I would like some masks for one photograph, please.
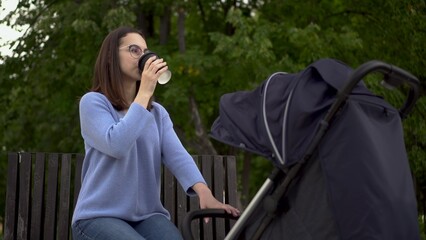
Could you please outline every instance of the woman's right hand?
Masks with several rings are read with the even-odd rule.
[[[150,99],[154,93],[157,83],[158,77],[168,69],[167,64],[163,59],[156,59],[156,56],[153,56],[146,61],[143,72],[142,70],[140,85],[137,96],[136,96],[135,100],[141,104],[146,108]]]

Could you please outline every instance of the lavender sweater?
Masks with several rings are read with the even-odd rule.
[[[191,186],[198,182],[205,182],[189,153],[185,150],[174,131],[170,117],[164,107],[154,101],[153,108],[149,111],[134,102],[125,115],[115,110],[111,104],[104,95],[94,92],[84,94],[80,102],[80,111],[81,131],[85,146],[85,157],[82,170],[82,183],[80,192],[73,216],[73,223],[79,220],[100,217],[114,217],[130,221],[137,221],[145,219],[155,214],[161,214],[170,218],[170,214],[162,205],[160,198],[160,167],[162,163],[174,174],[183,188],[190,195],[194,194]]]

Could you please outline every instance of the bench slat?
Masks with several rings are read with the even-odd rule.
[[[34,172],[33,181],[34,181],[33,188],[33,199],[31,209],[32,207],[31,224],[31,239],[37,240],[42,238],[41,234],[42,222],[43,204],[44,186],[45,164],[45,154],[41,153],[36,153]]]
[[[58,225],[57,231],[58,239],[68,240],[69,235],[70,219],[70,200],[71,166],[71,154],[63,154],[61,161],[61,166],[60,189],[59,206],[58,217],[57,221]]]
[[[4,240],[27,239],[55,239],[66,240],[71,239],[71,218],[81,185],[81,171],[84,158],[84,154],[58,153],[8,153],[8,164]],[[235,156],[210,156],[204,155],[198,156],[194,155],[193,158],[216,198],[235,206],[237,202],[236,187],[237,185]],[[199,202],[197,197],[189,197],[168,169],[162,168],[162,192],[161,199],[166,209],[170,212],[173,223],[179,227],[184,217],[188,211],[199,209]],[[230,228],[229,220],[217,219],[207,224],[200,220],[191,222],[194,235],[198,239],[222,239]]]
[[[226,175],[226,183],[225,185],[227,194],[226,197],[226,202],[233,206],[238,207],[238,203],[237,182],[237,172],[234,170],[237,169],[236,162],[236,160],[234,156],[227,156],[228,159],[225,162],[227,170]],[[228,232],[233,227],[236,222],[236,220],[229,220],[229,228],[225,230]]]
[[[190,203],[189,204],[189,209],[191,210],[195,209],[199,209],[199,202],[198,197],[191,197],[193,198],[189,198]],[[200,226],[200,222],[198,221],[193,221],[191,224],[192,227],[191,228],[193,232],[193,235],[197,235],[198,236],[200,235],[199,230],[197,226]],[[194,161],[199,168],[200,168],[200,157],[198,156],[193,156]],[[178,225],[176,226],[180,226],[182,225]]]
[[[8,153],[7,181],[6,201],[5,214],[4,239],[16,239],[16,222],[17,210],[18,206],[17,204],[18,195],[17,197],[18,189],[18,173],[19,161],[17,153]]]
[[[31,155],[28,153],[21,155],[21,160],[19,172],[19,179],[20,177],[19,186],[19,200],[17,230],[17,239],[27,239],[29,231],[28,232],[29,220],[30,199],[31,181],[31,170],[32,166],[31,161]]]
[[[58,171],[59,165],[58,158],[58,154],[54,153],[49,155],[48,159],[47,180],[46,196],[45,203],[46,203],[45,210],[44,232],[43,237],[46,240],[51,240],[55,239],[56,216],[57,196]]]
[[[224,182],[225,178],[224,174],[226,170],[224,166],[223,158],[219,156],[214,156],[213,162],[214,176],[214,194],[216,198],[223,201],[224,199]],[[216,235],[216,239],[224,239],[225,237],[225,220],[222,218],[218,218],[215,223]]]
[[[214,188],[212,172],[212,166],[213,164],[211,156],[202,156],[201,159],[201,170],[206,181],[208,185],[214,193]],[[210,223],[206,223],[202,220],[202,236],[199,238],[206,239],[214,239],[213,232],[213,225],[210,221]]]
[[[180,185],[176,184],[176,189],[177,197],[176,202],[177,200],[177,217],[176,226],[180,226],[185,215],[188,210],[188,199],[186,194],[182,187]]]
[[[72,210],[75,207],[81,186],[81,176],[82,166],[84,158],[84,154],[76,154],[75,158],[74,177],[74,191],[73,206]]]

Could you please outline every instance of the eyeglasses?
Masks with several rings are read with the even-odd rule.
[[[147,49],[143,50],[137,45],[133,44],[129,45],[123,46],[118,49],[121,49],[128,48],[128,50],[130,54],[133,58],[138,59],[142,56]]]

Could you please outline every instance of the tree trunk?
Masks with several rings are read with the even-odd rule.
[[[152,13],[145,12],[141,11],[138,11],[137,20],[138,25],[145,37],[146,38],[152,37],[154,34],[154,18]],[[138,9],[142,9],[142,7],[138,7]]]
[[[199,154],[216,155],[217,155],[217,152],[214,147],[210,140],[208,135],[206,132],[202,123],[201,117],[200,117],[197,104],[193,96],[189,96],[190,103],[190,107],[192,118],[193,123],[194,121],[196,137],[198,138],[198,144]]]
[[[167,44],[170,33],[171,17],[171,8],[172,7],[168,6],[164,8],[164,10],[163,14],[160,19],[160,45],[165,45]]]
[[[250,198],[249,199],[250,191],[250,179],[251,165],[251,161],[252,157],[251,153],[245,152],[244,152],[242,176],[242,204],[243,206],[247,206],[249,202]]]
[[[217,153],[206,132],[204,127],[198,110],[198,106],[194,97],[190,93],[189,100],[191,116],[193,122],[195,126],[195,131],[197,139],[196,144],[193,145],[195,150],[200,154],[205,154],[216,155]],[[185,37],[185,20],[186,16],[184,8],[178,8],[178,39],[179,51],[182,55],[186,50]]]
[[[178,40],[179,52],[183,54],[186,50],[185,41],[185,11],[181,6],[178,10],[178,20],[177,24],[178,30]]]

